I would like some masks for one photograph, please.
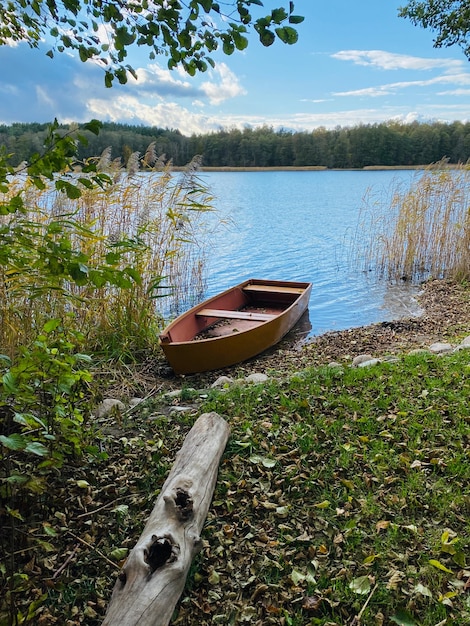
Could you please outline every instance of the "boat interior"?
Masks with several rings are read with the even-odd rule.
[[[210,339],[248,330],[266,322],[272,320],[292,305],[307,288],[301,283],[297,286],[284,286],[280,284],[251,281],[243,286],[229,290],[210,300],[202,308],[190,310],[187,315],[183,315],[180,322],[174,326],[170,326],[167,335],[161,337],[161,341],[169,341],[173,342]]]
[[[206,323],[204,329],[198,332],[195,339],[200,339],[224,336],[238,332],[242,332],[273,319],[289,307],[305,289],[295,287],[275,286],[251,283],[243,288],[232,292],[230,302],[224,304],[224,309],[221,302],[211,303],[211,308],[205,307],[196,313],[197,318],[205,318]]]

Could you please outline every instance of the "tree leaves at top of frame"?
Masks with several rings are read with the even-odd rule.
[[[255,18],[250,11],[251,6],[263,7],[261,0],[234,0],[221,6],[212,0],[193,0],[186,6],[176,2],[163,3],[154,1],[141,3],[127,4],[125,12],[118,2],[103,3],[99,0],[67,0],[60,4],[52,0],[36,0],[30,4],[32,12],[27,13],[19,6],[12,3],[5,9],[0,9],[0,45],[5,45],[10,41],[27,41],[31,47],[37,47],[47,34],[55,43],[46,55],[53,58],[55,53],[74,49],[82,62],[92,60],[103,66],[105,86],[111,87],[115,78],[122,84],[126,83],[130,73],[136,79],[136,74],[132,67],[123,63],[131,46],[135,45],[148,48],[150,58],[160,55],[166,56],[169,70],[180,64],[190,76],[205,71],[215,63],[209,55],[221,46],[224,54],[229,55],[236,50],[243,50],[248,46],[247,29],[252,27],[257,33],[262,46],[270,46],[278,39],[285,44],[291,45],[297,42],[298,34],[293,26],[301,23],[305,18],[294,14],[294,3],[290,1],[287,8],[277,7],[264,17]],[[101,41],[98,35],[101,23],[105,23],[109,40]]]

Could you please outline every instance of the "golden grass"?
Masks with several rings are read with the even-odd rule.
[[[369,191],[366,195],[355,240],[356,250],[363,254],[362,262],[366,270],[373,270],[391,280],[421,280],[432,276],[436,278],[447,277],[461,280],[470,278],[470,167],[467,165],[452,169],[447,168],[444,161],[431,166],[415,178],[409,188],[404,188],[402,183],[394,181],[388,193]]]
[[[12,244],[8,261],[0,265],[1,317],[0,340],[3,353],[12,354],[18,345],[28,345],[47,318],[58,317],[84,331],[87,346],[101,350],[133,353],[137,350],[154,346],[163,322],[163,313],[183,306],[187,300],[204,290],[207,234],[207,211],[211,210],[212,197],[197,176],[198,162],[191,163],[184,172],[175,176],[169,167],[157,161],[156,166],[146,171],[137,170],[138,161],[131,156],[126,172],[105,153],[100,159],[100,168],[110,174],[113,183],[105,188],[84,189],[79,200],[70,200],[63,194],[49,189],[42,192],[25,181],[16,181],[10,192],[22,186],[28,213],[3,216],[1,224],[7,233],[29,233],[24,245],[18,239]],[[125,289],[108,285],[97,287],[90,283],[80,285],[63,278],[59,272],[55,279],[47,254],[53,251],[54,246],[63,246],[66,238],[75,251],[80,250],[86,257],[86,271],[107,266],[110,252],[122,250],[121,242],[127,241],[126,251],[116,269],[122,271],[129,284]],[[130,280],[139,273],[141,281]],[[46,240],[49,248],[44,250]]]

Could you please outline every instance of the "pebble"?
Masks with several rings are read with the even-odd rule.
[[[177,398],[181,396],[182,392],[182,390],[181,389],[177,389],[166,393],[165,395],[169,398]]]
[[[254,384],[259,384],[267,381],[269,377],[265,374],[261,373],[253,373],[249,375],[245,378],[246,382]]]
[[[182,414],[191,412],[195,410],[194,407],[182,406],[175,406],[171,408],[170,414]]]
[[[355,357],[352,362],[352,367],[358,367],[374,359],[375,358],[371,355],[367,354],[362,354]]]
[[[430,353],[438,355],[442,355],[449,354],[464,349],[470,349],[470,335],[462,340],[459,345],[453,345],[448,342],[436,342],[432,344],[427,348],[417,348],[410,350],[408,354],[421,354]],[[266,382],[270,379],[266,374],[258,372],[254,372],[244,378],[236,380],[228,376],[220,376],[211,385],[211,389],[226,389],[235,384],[261,384]],[[391,363],[398,362],[399,358],[395,355],[390,355],[379,358],[369,354],[361,354],[354,357],[351,362],[351,367],[359,368],[372,367],[383,362]],[[105,417],[115,411],[124,412],[128,407],[118,399],[106,398],[97,406],[94,413],[96,417]],[[171,408],[171,413],[186,413],[191,411],[195,411],[195,407],[183,406],[176,406]],[[170,399],[180,397],[183,391],[178,389],[166,393],[165,396]],[[329,368],[344,368],[347,364],[333,361],[327,364]],[[143,398],[132,398],[129,402],[129,406],[132,407],[142,402]],[[296,372],[295,376],[301,376],[303,372]],[[201,397],[208,397],[205,392]]]
[[[357,367],[362,368],[371,367],[376,365],[381,362],[381,360],[377,358],[370,358],[370,359],[360,362],[357,366]]]
[[[342,364],[336,361],[331,361],[333,362],[328,363],[328,367],[331,368],[342,368],[343,366]]]
[[[445,342],[437,342],[432,344],[429,348],[430,352],[431,352],[435,354],[440,354],[450,352],[454,349],[453,348],[452,344]]]
[[[96,417],[101,418],[107,416],[114,411],[122,412],[126,410],[126,405],[118,399],[106,398],[97,406],[94,413]]]
[[[226,376],[221,376],[216,379],[216,380],[211,386],[212,389],[228,386],[234,384],[234,379],[230,377]]]

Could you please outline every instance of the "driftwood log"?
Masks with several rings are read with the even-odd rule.
[[[200,549],[202,544],[200,536],[208,511],[217,479],[218,466],[229,436],[229,427],[226,421],[215,412],[201,415],[190,430],[157,499],[143,532],[122,568],[113,590],[103,626],[167,626],[183,589],[192,560]]]

